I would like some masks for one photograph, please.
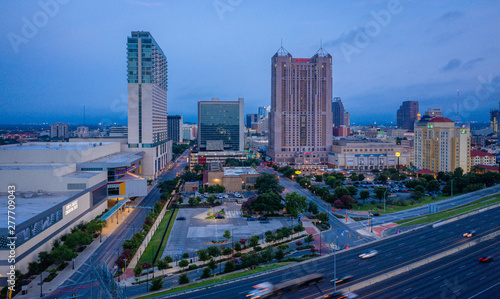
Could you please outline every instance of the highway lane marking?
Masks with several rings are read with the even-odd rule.
[[[469,276],[473,274],[475,272],[471,272],[466,275]]]
[[[480,281],[486,278],[486,276],[483,276],[480,280]]]
[[[468,298],[469,299],[470,299],[474,298],[487,291],[490,289],[494,288],[495,287],[500,284],[500,282],[499,282],[494,285],[474,295]]]
[[[422,273],[405,280],[399,282],[387,287],[378,290],[372,293],[362,297],[359,298],[362,298],[369,297],[374,295],[375,294],[385,290],[396,286],[412,280],[427,274],[438,269],[445,267],[451,264],[477,254],[477,253],[485,250],[500,243],[500,241],[496,242],[483,248],[473,252],[458,259],[452,261],[440,266],[428,271]],[[444,284],[439,287],[447,286]],[[325,292],[333,289],[334,288],[327,290],[325,290]]]
[[[441,276],[440,275],[438,276],[433,278],[433,280],[440,278]]]
[[[458,268],[461,269],[465,267],[465,265],[463,265]]]
[[[405,290],[403,291],[406,292],[412,289],[411,287],[409,288]]]

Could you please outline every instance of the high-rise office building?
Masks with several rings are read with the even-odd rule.
[[[350,126],[350,116],[348,112],[345,109],[342,102],[340,97],[335,97],[333,98],[332,107],[332,111],[333,123],[335,127],[345,126],[348,127]]]
[[[444,117],[437,117],[425,116],[415,124],[414,133],[414,158],[416,168],[421,170],[426,169],[436,173],[440,171],[447,172],[452,172],[458,167],[462,168],[464,172],[470,172],[470,145],[471,143],[469,127],[455,127],[454,121]]]
[[[174,116],[169,116],[167,117],[168,121],[168,139],[171,140],[176,143],[183,141],[183,131],[182,133],[183,127],[183,117],[179,115],[172,115]]]
[[[161,169],[165,167],[171,158],[171,142],[168,142],[167,122],[167,58],[151,34],[143,31],[133,31],[127,40],[128,82],[128,148],[132,151],[141,151],[145,153],[143,164],[143,175],[149,178],[155,178]]]
[[[500,110],[490,110],[490,126],[493,130],[494,134],[498,132],[499,121],[500,117]]]
[[[244,99],[240,98],[236,101],[221,101],[217,98],[212,98],[212,101],[198,101],[198,149],[205,151],[229,150],[236,151],[244,151]]]
[[[415,121],[417,121],[418,117],[418,109],[419,111],[418,101],[404,101],[402,105],[400,107],[397,112],[397,127],[402,129],[409,130],[413,130]]]
[[[246,114],[246,128],[250,129],[251,127],[252,129],[252,124],[255,124],[259,122],[260,121],[259,116],[258,114]]]
[[[442,109],[440,108],[429,108],[425,111],[424,116],[438,117],[442,117]]]
[[[271,110],[269,116],[269,145],[267,153],[275,163],[293,163],[298,164],[305,163],[318,164],[327,162],[332,143],[332,109],[331,105],[332,93],[332,57],[322,47],[312,58],[294,58],[282,46],[272,58],[271,65]]]
[[[57,122],[59,123],[54,123],[50,125],[50,138],[69,138],[69,134],[68,125],[67,123]]]
[[[270,110],[270,106],[269,105],[267,106],[259,106],[258,109],[258,114],[261,120],[262,119],[267,118]]]

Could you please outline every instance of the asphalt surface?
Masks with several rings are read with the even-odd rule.
[[[353,279],[345,284],[338,286],[340,288],[374,277],[455,247],[471,240],[463,237],[462,234],[469,229],[476,229],[477,233],[472,239],[489,234],[500,229],[500,207],[484,212],[435,228],[429,226],[407,233],[384,239],[372,244],[368,244],[342,251],[337,254],[336,263],[337,277],[349,274],[354,275]],[[334,257],[330,256],[274,272],[228,284],[177,296],[174,298],[214,298],[223,294],[225,299],[234,298],[243,298],[253,285],[266,281],[276,284],[303,275],[317,272],[325,274],[326,278],[319,284],[303,288],[276,298],[313,298],[333,291],[334,269],[333,271]],[[374,249],[378,251],[378,255],[368,259],[361,259],[358,255],[369,249]],[[482,288],[482,283],[477,285]]]
[[[500,236],[490,240],[486,241],[427,265],[405,273],[355,292],[362,298],[500,298],[500,253],[498,249],[500,245]],[[482,263],[477,260],[481,257],[490,255],[494,257],[491,263]]]
[[[135,208],[131,211],[129,216],[107,237],[103,239],[103,243],[86,262],[57,289],[50,294],[47,298],[63,298],[70,297],[74,292],[81,298],[88,298],[99,295],[99,288],[94,277],[91,274],[91,264],[97,265],[103,261],[105,261],[110,271],[114,272],[114,262],[118,257],[122,250],[122,243],[127,239],[131,238],[142,226],[142,224],[149,211],[148,209]],[[158,179],[161,181],[174,179],[178,172],[182,171],[186,165],[187,154],[185,153],[173,162],[172,168],[162,174]],[[159,199],[160,191],[158,187],[154,187],[140,203],[138,206],[145,207],[151,207]]]

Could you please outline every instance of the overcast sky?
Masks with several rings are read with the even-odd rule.
[[[324,49],[333,55],[334,95],[341,97],[353,123],[396,121],[396,111],[404,100],[419,100],[421,113],[428,107],[442,107],[448,117],[455,119],[457,89],[460,89],[461,120],[488,121],[490,109],[497,108],[500,97],[500,46],[499,29],[500,1],[374,1],[280,1],[230,0],[180,1],[140,0],[105,1],[49,0],[31,1],[4,1],[0,10],[0,123],[7,124],[54,122],[83,123],[83,106],[86,106],[87,123],[126,123],[126,40],[132,30],[150,31],[168,58],[168,114],[182,114],[187,121],[196,121],[196,101],[219,97],[222,101],[245,97],[245,113],[257,113],[257,106],[270,104],[271,58],[283,42],[283,46],[295,57],[307,58],[313,56],[322,42]]]

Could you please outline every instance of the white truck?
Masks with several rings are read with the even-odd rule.
[[[257,285],[253,286],[254,289],[249,292],[246,297],[250,299],[262,298],[266,298],[283,294],[295,288],[309,284],[315,284],[322,280],[325,275],[318,273],[314,273],[298,278],[276,284],[273,284],[269,282],[264,282]]]

